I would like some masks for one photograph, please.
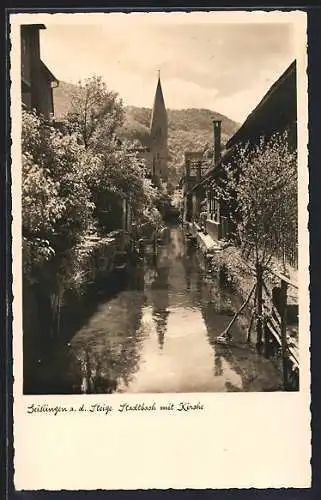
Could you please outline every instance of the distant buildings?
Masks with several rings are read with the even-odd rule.
[[[30,110],[35,109],[37,113],[42,115],[47,119],[54,115],[53,93],[52,88],[58,86],[59,82],[46,66],[40,59],[40,48],[39,31],[46,28],[43,24],[34,24],[30,25],[21,25],[21,83],[22,103],[24,107]]]
[[[204,192],[201,196],[196,197],[196,194],[193,194],[193,188],[197,186],[201,181],[208,168],[208,164],[204,162],[203,156],[205,152],[201,151],[195,151],[193,152],[189,151],[185,153],[185,175],[181,183],[183,191],[185,220],[190,221],[195,219],[201,211],[201,207],[199,203],[204,196]]]

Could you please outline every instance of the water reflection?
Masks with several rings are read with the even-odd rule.
[[[272,363],[258,354],[254,346],[249,346],[245,341],[245,332],[240,329],[235,323],[231,330],[233,341],[230,346],[224,346],[215,343],[216,338],[224,329],[231,319],[231,317],[227,316],[225,306],[228,302],[228,298],[218,287],[216,290],[216,302],[210,302],[202,305],[202,314],[206,324],[208,340],[213,350],[214,356],[214,375],[218,377],[225,376],[225,386],[227,391],[265,391],[276,390],[280,388],[280,381]],[[232,380],[235,374],[238,376],[238,383]],[[218,315],[217,311],[224,311]]]
[[[150,288],[150,293],[146,295],[149,296],[152,307],[152,314],[155,325],[160,349],[163,348],[167,326],[167,321],[169,313],[169,301],[168,288],[169,266],[165,256],[161,254],[155,266],[156,270],[156,274]]]
[[[276,370],[270,362],[260,357],[245,342],[244,334],[235,323],[233,331],[235,344],[229,347],[217,345],[214,340],[224,330],[231,319],[232,309],[232,297],[220,288],[218,280],[208,278],[200,266],[198,253],[187,244],[180,228],[169,228],[162,243],[155,248],[147,249],[144,261],[135,267],[130,274],[127,288],[121,291],[114,297],[102,301],[84,324],[80,327],[68,346],[61,349],[53,356],[53,366],[42,369],[47,372],[46,392],[50,392],[49,377],[56,378],[53,386],[61,392],[81,393],[144,392],[181,392],[274,390],[278,388],[279,380]]]
[[[140,346],[143,332],[140,327],[142,315],[142,309],[145,299],[144,294],[138,290],[123,291],[117,298],[103,305],[83,328],[76,334],[71,343],[75,358],[81,362],[82,370],[82,379],[79,392],[113,392],[120,386],[127,386],[138,369],[140,357]]]

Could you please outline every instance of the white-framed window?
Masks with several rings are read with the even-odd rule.
[[[208,190],[208,215],[209,219],[215,222],[219,223],[220,221],[220,204],[219,199],[215,198],[214,194],[212,190]]]

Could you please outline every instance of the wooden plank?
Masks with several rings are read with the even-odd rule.
[[[297,289],[299,288],[298,284],[283,274],[279,272],[273,270],[269,268],[267,268],[267,271],[281,280]]]
[[[278,329],[276,328],[276,324],[273,320],[272,322],[270,317],[267,321],[267,326],[270,332],[280,346],[281,346],[281,340],[279,332],[278,334]]]

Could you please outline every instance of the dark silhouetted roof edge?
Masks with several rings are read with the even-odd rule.
[[[45,72],[51,81],[56,82],[58,84],[59,84],[59,80],[55,77],[45,64],[44,64],[42,60],[41,61],[41,67],[44,72],[45,70]]]
[[[234,146],[235,143],[239,141],[243,133],[269,99],[282,85],[291,75],[296,72],[296,60],[294,60],[274,84],[270,88],[264,96],[259,103],[254,109],[248,116],[241,126],[236,132],[228,141],[226,144],[227,148]]]

